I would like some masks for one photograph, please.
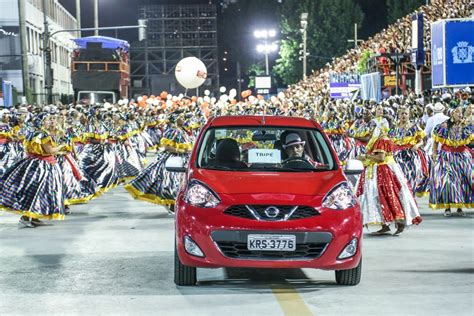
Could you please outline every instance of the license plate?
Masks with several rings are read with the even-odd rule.
[[[269,251],[295,251],[296,247],[296,237],[293,235],[281,235],[253,234],[249,234],[247,244],[248,250]]]

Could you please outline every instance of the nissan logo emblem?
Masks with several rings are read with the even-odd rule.
[[[277,207],[271,206],[267,208],[264,211],[267,217],[271,218],[275,218],[279,215],[280,211]]]

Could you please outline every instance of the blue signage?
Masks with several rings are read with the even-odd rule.
[[[457,20],[444,20],[432,24],[432,80],[433,88],[450,87],[461,87],[474,85],[474,19],[459,19]]]
[[[445,27],[446,39],[446,85],[474,85],[474,20],[459,21],[451,21],[447,22]]]
[[[432,77],[432,84],[433,88],[437,87],[444,86],[445,82],[444,74],[445,76],[445,68],[444,37],[444,21],[439,21],[441,22],[432,23],[431,28],[431,55]]]
[[[424,19],[422,13],[419,13],[412,16],[412,38],[411,61],[415,66],[420,66],[424,65],[425,61],[424,38]]]
[[[330,89],[330,99],[338,99],[351,98],[354,92],[361,88],[360,75],[353,73],[344,73],[340,74],[332,73],[330,75],[329,91]]]

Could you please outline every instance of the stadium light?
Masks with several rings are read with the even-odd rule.
[[[308,17],[308,13],[306,12],[302,12],[300,18],[300,23],[301,27],[300,31],[302,32],[303,41],[302,46],[302,51],[299,52],[303,53],[301,57],[303,61],[303,80],[307,79],[306,78],[307,68],[307,61],[306,56],[307,58],[307,51],[306,53],[307,47],[307,35]]]
[[[269,73],[268,56],[269,53],[274,52],[278,49],[278,46],[274,43],[270,43],[272,44],[267,43],[267,39],[276,37],[277,33],[278,32],[274,29],[265,29],[261,30],[255,30],[254,33],[254,37],[258,39],[262,39],[263,40],[263,44],[258,44],[257,47],[257,51],[265,54],[265,59],[266,75],[270,74]]]

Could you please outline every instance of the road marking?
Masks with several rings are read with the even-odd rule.
[[[286,288],[273,288],[272,286],[272,290],[285,315],[296,315],[300,316],[313,315],[302,298],[299,294],[295,289],[290,287]]]

